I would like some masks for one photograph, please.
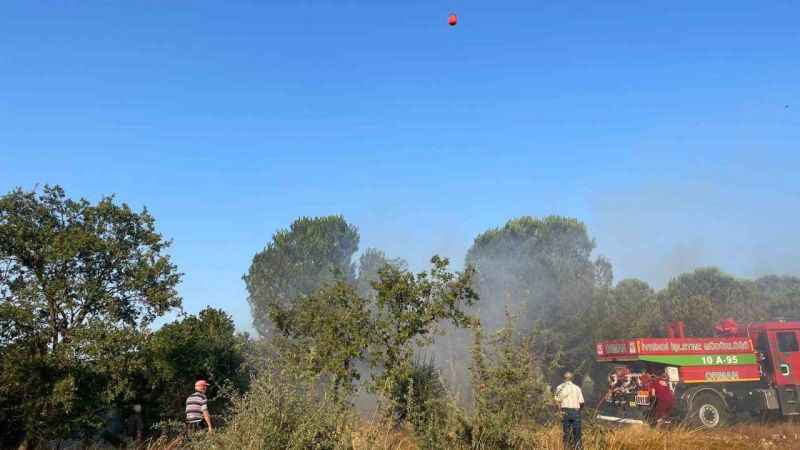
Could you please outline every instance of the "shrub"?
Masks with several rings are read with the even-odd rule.
[[[350,411],[345,403],[336,400],[329,389],[315,378],[307,377],[295,378],[283,370],[265,371],[253,382],[248,393],[233,400],[233,406],[225,427],[212,434],[202,435],[192,440],[188,447],[200,449],[231,449],[276,450],[280,449],[303,450],[307,449],[324,450],[351,449],[350,431],[353,423]]]
[[[546,422],[548,416],[549,388],[541,371],[541,366],[534,350],[533,336],[518,338],[513,331],[513,324],[509,321],[508,325],[497,334],[490,342],[494,354],[487,357],[483,351],[483,336],[480,328],[476,330],[473,351],[473,364],[471,369],[473,378],[474,400],[474,410],[470,420],[462,420],[462,426],[458,433],[462,440],[471,448],[482,448],[503,449],[518,448],[527,430],[536,429],[538,425]]]
[[[393,416],[399,422],[407,420],[416,428],[423,427],[430,418],[434,411],[445,400],[446,392],[441,380],[439,371],[436,367],[433,360],[426,360],[414,359],[406,377],[400,379],[393,385],[389,395],[393,405]]]
[[[445,438],[445,434],[451,420],[454,406],[448,401],[448,394],[443,384],[439,370],[435,365],[433,359],[425,360],[415,359],[412,364],[407,377],[401,379],[393,387],[390,400],[393,406],[393,416],[398,426],[405,420],[413,427],[414,433],[421,448],[426,449],[442,448]]]

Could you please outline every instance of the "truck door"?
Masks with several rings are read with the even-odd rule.
[[[779,401],[784,415],[796,415],[800,414],[800,374],[800,340],[797,335],[800,330],[769,330],[771,347],[775,350],[771,356]]]

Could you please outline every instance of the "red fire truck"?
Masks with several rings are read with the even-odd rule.
[[[604,341],[596,343],[597,361],[610,363],[615,367],[609,378],[609,391],[598,407],[598,419],[626,423],[644,423],[648,421],[652,400],[643,379],[651,374],[664,373],[674,391],[675,405],[670,416],[703,427],[712,428],[724,425],[737,416],[800,416],[800,322],[779,320],[754,324],[742,329],[730,319],[716,325],[717,337],[685,337],[682,323],[669,324],[667,338],[644,338]]]

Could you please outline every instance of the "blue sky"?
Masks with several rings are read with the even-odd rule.
[[[520,215],[568,214],[586,222],[602,253],[612,259],[617,277],[640,277],[659,287],[678,273],[700,265],[716,265],[739,276],[781,273],[800,275],[800,181],[800,2],[695,2],[419,1],[237,1],[235,2],[3,2],[0,15],[0,190],[46,183],[63,185],[70,195],[94,199],[111,192],[127,203],[152,210],[164,235],[175,240],[172,253],[185,277],[180,289],[189,313],[211,305],[229,310],[242,330],[249,328],[250,318],[241,276],[274,231],[301,215],[342,214],[361,229],[362,248],[378,247],[420,269],[434,252],[460,263],[475,234]],[[445,25],[450,10],[460,14],[457,28]]]

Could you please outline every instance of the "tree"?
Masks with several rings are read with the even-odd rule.
[[[230,316],[220,309],[208,307],[196,315],[190,315],[164,325],[150,336],[144,349],[144,354],[147,364],[140,378],[143,383],[139,387],[141,397],[139,401],[145,404],[145,412],[151,420],[162,419],[172,419],[182,416],[186,397],[191,393],[196,380],[204,379],[210,382],[209,407],[218,414],[223,410],[227,400],[225,394],[246,391],[250,374],[245,364],[246,336],[236,335],[234,323]]]
[[[359,237],[357,229],[346,222],[342,216],[315,217],[303,217],[293,222],[288,230],[282,229],[275,233],[271,241],[265,249],[255,255],[248,272],[243,278],[248,291],[248,298],[256,330],[263,336],[270,336],[274,330],[272,323],[274,315],[278,315],[294,301],[299,298],[310,295],[327,283],[337,281],[353,282],[355,278],[355,269],[352,258],[358,247]]]
[[[0,198],[0,342],[3,372],[1,393],[3,414],[3,428],[22,431],[30,441],[61,436],[90,428],[97,423],[93,413],[99,404],[106,404],[114,398],[131,394],[124,382],[128,357],[137,344],[139,332],[156,318],[182,303],[175,289],[181,277],[166,252],[170,244],[155,230],[155,220],[146,209],[137,213],[125,204],[116,204],[113,197],[104,197],[95,205],[83,199],[75,201],[67,198],[63,188],[46,186],[41,195],[18,189]],[[102,343],[110,341],[124,346],[111,351]]]
[[[768,310],[766,302],[759,298],[754,283],[744,280],[740,280],[723,273],[718,268],[698,268],[692,272],[683,274],[670,281],[665,289],[657,293],[662,315],[666,321],[680,320],[685,322],[687,336],[708,336],[712,331],[713,325],[720,320],[731,317],[743,323],[768,319]]]
[[[373,374],[372,387],[388,397],[396,391],[395,386],[408,379],[411,373],[414,350],[431,342],[439,324],[448,321],[459,327],[471,326],[475,320],[463,311],[478,299],[472,287],[473,270],[469,267],[463,272],[452,272],[448,270],[449,263],[447,259],[434,256],[431,271],[415,274],[393,265],[385,265],[379,271],[379,278],[371,284],[376,294],[371,297],[361,297],[352,285],[344,282],[336,282],[323,287],[311,295],[299,297],[290,306],[273,315],[276,327],[287,341],[285,345],[290,351],[283,353],[307,373],[331,375],[338,390],[349,393],[353,382],[360,377],[355,363],[362,362],[380,370]]]
[[[482,325],[491,330],[501,327],[507,311],[519,316],[518,326],[523,330],[534,333],[542,360],[551,361],[549,375],[563,364],[579,372],[582,365],[591,360],[593,349],[590,339],[593,324],[588,320],[596,287],[608,289],[613,277],[610,263],[602,257],[593,263],[591,255],[596,243],[589,237],[584,224],[575,219],[556,216],[549,216],[544,218],[523,217],[508,221],[503,227],[489,230],[477,236],[466,257],[467,264],[473,264],[477,272],[477,289],[481,298],[480,315]]]
[[[593,341],[609,339],[621,339],[642,337],[656,335],[663,332],[663,321],[660,316],[660,309],[653,290],[646,282],[636,279],[626,279],[619,282],[614,288],[607,291],[598,289],[593,307]]]
[[[434,256],[431,260],[432,267],[430,271],[417,274],[389,265],[384,267],[379,273],[379,280],[372,284],[377,293],[374,326],[376,341],[370,356],[372,362],[381,366],[383,370],[376,380],[377,389],[387,394],[393,390],[393,385],[410,376],[414,350],[413,343],[418,347],[429,345],[442,324],[449,323],[456,327],[470,327],[476,324],[476,319],[465,312],[480,299],[473,287],[475,271],[470,265],[462,272],[449,272],[449,259]]]
[[[384,252],[378,249],[372,248],[367,248],[359,258],[358,272],[356,284],[356,288],[359,295],[363,297],[373,298],[375,294],[372,284],[379,279],[379,273],[387,264],[402,270],[407,268],[406,262],[400,258],[391,259],[387,258]]]
[[[535,321],[557,322],[575,312],[575,304],[588,297],[594,285],[594,263],[589,259],[596,243],[589,238],[584,224],[574,219],[555,216],[549,216],[542,219],[523,217],[508,221],[504,227],[486,231],[477,237],[467,254],[466,261],[477,269],[478,277],[478,291],[485,302],[481,302],[481,317],[484,325],[491,329],[502,327],[507,307],[521,309],[525,316],[521,326],[528,327]]]
[[[755,288],[768,309],[768,316],[772,319],[781,317],[789,319],[795,319],[800,318],[800,278],[792,276],[779,276],[772,275],[768,276],[764,276],[755,280]]]
[[[320,289],[311,295],[301,297],[274,317],[277,329],[281,331],[281,336],[276,336],[276,340],[286,358],[293,361],[292,367],[296,367],[310,375],[324,374],[332,377],[335,391],[346,395],[352,392],[354,382],[361,377],[356,363],[365,361],[367,351],[372,342],[374,331],[367,298],[359,296],[354,287],[346,282],[338,282]]]

